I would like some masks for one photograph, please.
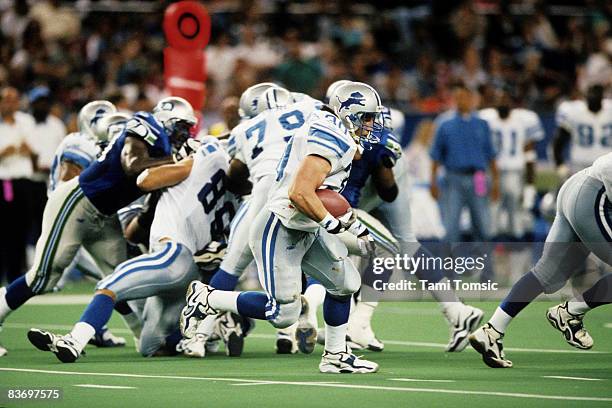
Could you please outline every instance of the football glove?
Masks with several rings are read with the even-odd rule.
[[[402,149],[400,143],[392,137],[388,137],[386,141],[384,146],[387,154],[382,158],[382,163],[385,167],[390,168],[394,167],[397,162],[402,156]]]

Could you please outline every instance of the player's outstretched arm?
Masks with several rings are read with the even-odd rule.
[[[174,162],[171,156],[156,158],[150,157],[145,142],[136,137],[127,136],[125,142],[123,149],[121,153],[121,162],[124,172],[129,176],[136,176],[140,174],[145,170],[152,167],[174,163]]]
[[[331,170],[331,165],[327,160],[319,156],[313,155],[308,155],[302,162],[290,188],[288,196],[294,206],[305,215],[315,221],[319,222],[324,219],[328,212],[315,192],[321,185]]]
[[[138,187],[143,191],[148,192],[175,185],[186,179],[190,174],[193,164],[193,158],[189,157],[175,164],[168,164],[145,169],[138,177],[136,183]]]

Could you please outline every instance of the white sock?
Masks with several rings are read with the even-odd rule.
[[[142,323],[136,314],[132,312],[126,315],[121,315],[122,318],[127,327],[131,330],[135,338],[140,338],[142,329]]]
[[[349,321],[353,324],[358,323],[360,326],[365,327],[370,326],[373,313],[378,305],[378,302],[362,302],[357,303],[355,307],[350,316]]]
[[[346,350],[346,335],[348,326],[348,322],[344,324],[339,326],[331,326],[326,323],[325,330],[326,328],[325,339],[325,350],[329,352],[334,353],[342,352]]]
[[[4,320],[12,311],[12,310],[8,305],[5,298],[6,292],[7,292],[6,287],[2,287],[1,289],[0,287],[0,325]]]
[[[576,298],[573,299],[569,301],[568,302],[568,312],[574,315],[578,315],[583,314],[591,310],[587,303],[582,300],[580,300]]]
[[[312,322],[317,322],[317,311],[319,307],[323,304],[326,293],[325,288],[320,284],[313,284],[308,286],[304,294],[304,296],[308,302],[309,308],[308,316],[308,320]]]
[[[237,304],[237,299],[241,292],[231,291],[213,290],[208,297],[208,302],[210,306],[219,311],[229,311],[234,313],[238,313]]]
[[[449,290],[441,289],[443,290],[434,289],[429,291],[433,298],[440,303],[445,310],[446,310],[444,305],[450,303],[461,303],[460,299],[457,296],[454,290]],[[438,283],[442,284],[446,287],[452,287],[451,283],[448,278],[444,277]]]
[[[77,322],[70,333],[70,336],[75,340],[77,344],[80,348],[79,351],[82,351],[88,343],[91,338],[95,335],[95,328],[89,324],[85,322]]]
[[[196,334],[202,334],[208,337],[212,336],[214,329],[217,316],[218,315],[209,315],[204,318],[199,324],[196,330]]]
[[[507,327],[510,323],[512,321],[513,317],[509,315],[502,309],[498,307],[491,318],[488,322],[492,326],[500,333],[505,333]]]

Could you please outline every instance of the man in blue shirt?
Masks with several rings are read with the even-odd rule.
[[[495,154],[489,128],[486,122],[478,117],[474,111],[474,98],[471,90],[462,85],[458,85],[455,90],[456,111],[439,124],[430,153],[433,160],[431,175],[431,193],[434,198],[443,200],[442,208],[443,218],[446,230],[446,241],[457,243],[460,239],[460,217],[462,209],[467,206],[470,212],[474,239],[478,241],[487,241],[490,237],[490,221],[489,198],[486,171],[489,167],[491,175],[491,187],[490,196],[493,201],[497,201],[499,194],[498,172],[495,161]],[[446,173],[441,196],[438,186],[437,173],[440,166],[445,167]]]

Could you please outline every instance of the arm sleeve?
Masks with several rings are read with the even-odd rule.
[[[543,139],[545,135],[543,127],[539,117],[535,112],[529,112],[526,116],[526,124],[527,128],[526,132],[527,140],[533,142],[539,141]]]
[[[313,125],[309,130],[306,153],[308,155],[316,155],[324,158],[329,161],[333,169],[345,153],[346,153],[350,150],[351,146],[339,136],[330,132],[325,129],[317,127]]]

